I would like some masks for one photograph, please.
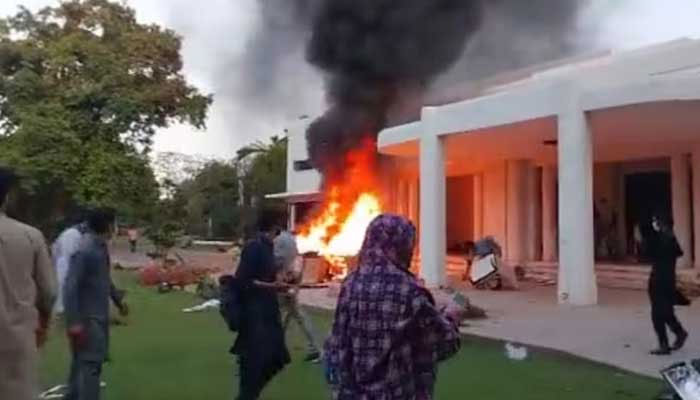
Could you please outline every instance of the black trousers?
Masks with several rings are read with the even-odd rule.
[[[265,374],[261,368],[259,368],[253,360],[248,359],[244,356],[240,356],[238,359],[239,369],[239,392],[237,400],[257,400],[264,388],[271,379],[272,377]]]
[[[667,332],[667,327],[671,330],[676,337],[684,335],[686,332],[675,314],[673,293],[656,293],[650,291],[651,307],[651,314],[653,326],[657,336],[659,344],[661,348],[668,348],[669,342]]]

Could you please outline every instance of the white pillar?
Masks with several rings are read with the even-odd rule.
[[[542,211],[540,173],[540,169],[536,165],[532,164],[528,167],[527,205],[528,209],[527,234],[526,238],[528,251],[527,256],[527,261],[537,261],[541,259],[542,241],[542,236],[541,232],[542,226]]]
[[[294,203],[290,203],[289,206],[289,211],[288,230],[291,231],[295,231],[296,229],[296,204]]]
[[[694,252],[695,268],[700,274],[700,143],[694,149],[692,156],[692,175],[693,187],[692,191],[693,195],[694,235]]]
[[[692,216],[691,209],[691,181],[689,163],[687,155],[675,155],[671,159],[672,211],[673,209],[674,231],[680,245],[684,252],[684,256],[678,260],[678,266],[682,268],[688,268],[692,266],[692,232],[693,226],[691,220]]]
[[[557,170],[556,166],[550,165],[543,166],[542,177],[542,241],[543,255],[542,260],[548,262],[555,262],[557,259],[557,250],[558,246],[557,241],[557,196],[556,192],[557,180]]]
[[[483,227],[483,176],[480,172],[473,175],[473,193],[474,197],[473,202],[473,218],[474,224],[473,239],[474,241],[478,240],[484,236]]]
[[[506,242],[505,257],[509,264],[514,265],[519,265],[527,259],[527,242],[526,238],[528,230],[527,222],[528,212],[527,201],[528,187],[528,171],[529,163],[525,160],[512,160],[507,162],[507,198],[506,231]]]
[[[586,114],[577,107],[576,94],[573,90],[569,95],[571,102],[558,117],[558,126],[559,194],[559,241],[560,259],[558,292],[560,303],[580,306],[597,304],[597,285],[595,272],[593,214],[593,147],[592,134]]]
[[[420,243],[421,275],[429,287],[440,287],[446,283],[446,190],[445,161],[443,144],[440,138],[428,131],[420,141]]]

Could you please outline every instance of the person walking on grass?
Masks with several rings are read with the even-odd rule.
[[[648,290],[651,304],[652,322],[660,347],[650,352],[654,355],[668,355],[673,351],[682,349],[689,335],[676,317],[674,308],[678,299],[678,294],[676,286],[676,267],[677,259],[683,256],[683,252],[673,232],[673,222],[656,216],[652,220],[652,231],[648,240],[647,248],[649,257],[652,263],[652,271],[650,275]],[[673,332],[676,337],[675,343],[670,347],[667,332],[667,326]]]
[[[278,295],[281,291],[288,290],[289,286],[277,281],[277,269],[273,249],[274,225],[274,215],[264,212],[258,220],[258,235],[244,246],[235,276],[236,283],[239,293],[240,318],[237,338],[231,352],[238,356],[239,374],[239,400],[257,400],[268,382],[290,362],[290,357],[285,341],[278,299]]]
[[[54,309],[54,313],[58,315],[63,314],[64,309],[63,304],[63,287],[68,271],[71,258],[77,250],[81,240],[82,235],[86,231],[87,227],[84,221],[84,216],[80,215],[80,222],[70,226],[66,229],[62,231],[52,246],[52,257],[58,279],[58,293]]]
[[[342,285],[331,336],[326,343],[325,354],[326,373],[335,400],[371,400],[390,399],[423,400],[432,399],[437,373],[437,363],[455,355],[460,348],[459,323],[462,317],[456,309],[444,314],[438,310],[431,294],[409,270],[415,239],[416,230],[411,222],[400,216],[386,214],[378,216],[368,227],[359,257],[358,268],[349,275]]]
[[[87,230],[82,236],[77,252],[72,256],[64,288],[64,310],[67,328],[67,333],[71,347],[72,355],[68,393],[65,400],[98,400],[100,396],[100,380],[103,363],[108,359],[109,335],[109,313],[110,299],[116,303],[122,315],[128,314],[128,308],[121,301],[120,295],[112,284],[110,267],[111,267],[108,243],[112,231],[113,213],[106,210],[96,210],[90,212],[87,222]]]
[[[10,218],[3,212],[10,189],[17,183],[17,178],[10,169],[0,168],[0,399],[15,400],[34,400],[37,388],[37,374],[38,350],[46,340],[56,293],[57,282],[45,239],[39,231]]]
[[[321,358],[321,345],[318,344],[314,326],[311,320],[303,308],[298,302],[299,286],[302,282],[304,272],[303,263],[300,270],[296,269],[299,255],[295,237],[291,232],[285,231],[281,231],[274,240],[274,252],[276,265],[279,270],[280,280],[292,286],[292,288],[280,294],[280,304],[283,311],[286,312],[283,322],[283,328],[286,333],[289,323],[293,321],[302,329],[307,341],[309,350],[305,360],[314,363],[320,362]]]

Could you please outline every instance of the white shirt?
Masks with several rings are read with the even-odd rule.
[[[65,230],[61,233],[52,246],[52,255],[54,264],[57,272],[58,282],[58,293],[57,300],[54,307],[54,311],[58,313],[63,312],[63,286],[66,278],[71,257],[78,249],[82,237],[82,233],[77,225]]]

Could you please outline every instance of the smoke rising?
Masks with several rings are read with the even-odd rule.
[[[477,80],[501,72],[572,55],[582,50],[577,21],[579,12],[588,2],[577,0],[411,0],[397,1],[385,0],[327,0],[319,3],[307,49],[308,61],[325,73],[328,111],[311,125],[307,133],[307,144],[312,163],[328,179],[335,179],[343,173],[343,154],[361,144],[366,137],[376,138],[377,133],[388,124],[389,112],[402,107],[415,108],[398,112],[418,112],[422,98],[427,90],[441,90],[466,81]]]
[[[330,106],[329,111],[311,125],[307,133],[307,144],[312,164],[328,178],[343,173],[343,154],[359,145],[366,137],[374,137],[385,125],[388,110],[401,96],[404,91],[427,87],[438,75],[448,69],[458,58],[468,38],[478,29],[481,18],[481,9],[479,1],[451,0],[327,0],[322,3],[314,19],[312,34],[307,49],[308,61],[327,74],[327,100]]]
[[[455,84],[460,84],[489,77],[499,73],[518,69],[595,50],[595,31],[599,28],[595,22],[585,26],[579,20],[582,12],[590,6],[590,0],[531,0],[527,1],[509,0],[487,0],[488,4],[484,9],[482,26],[465,48],[458,63],[435,83],[434,90],[438,91]]]

